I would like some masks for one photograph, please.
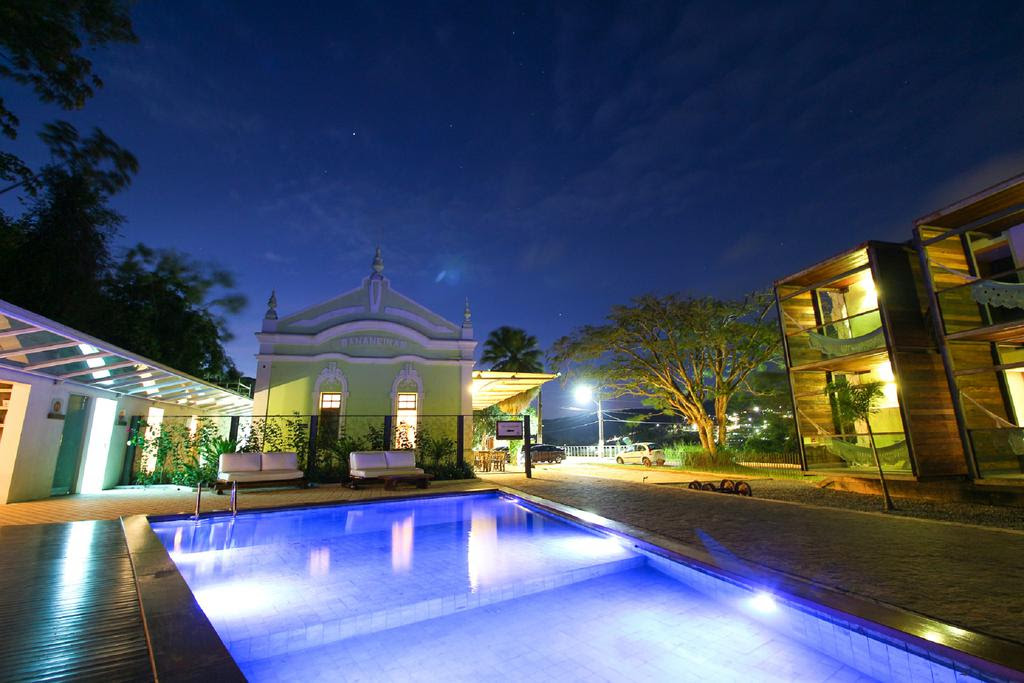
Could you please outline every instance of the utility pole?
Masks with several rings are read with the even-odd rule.
[[[543,438],[543,434],[542,399],[542,389],[538,388],[538,401],[537,414],[536,437],[536,443],[544,443]]]

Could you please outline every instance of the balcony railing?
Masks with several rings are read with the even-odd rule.
[[[874,309],[839,320],[834,321],[812,328],[802,330],[787,337],[791,366],[797,366],[844,357],[885,348],[885,340],[878,309]]]
[[[875,466],[869,434],[824,434],[804,437],[804,449],[809,469],[822,468],[826,469],[843,468],[862,470],[873,470]],[[912,472],[908,447],[905,432],[882,432],[874,434],[875,446],[884,471],[901,472]]]
[[[937,292],[944,330],[946,334],[960,333],[1008,323],[1024,323],[1024,267],[977,279],[965,273],[963,283]]]
[[[978,429],[968,430],[980,476],[985,477],[1021,477],[1024,473],[1024,428],[993,428],[991,429]]]
[[[620,444],[604,445],[600,452],[597,445],[586,445],[582,446],[576,445],[571,446],[567,445],[560,446],[565,452],[567,456],[578,458],[607,459],[611,459],[620,453],[626,452],[630,450],[631,446]]]

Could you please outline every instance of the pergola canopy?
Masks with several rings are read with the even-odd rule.
[[[151,401],[200,408],[221,415],[247,415],[252,413],[252,399],[127,351],[4,301],[0,299],[0,366],[55,380],[98,388],[125,396],[134,396]]]
[[[472,381],[471,390],[473,397],[472,405],[474,410],[481,410],[534,390],[551,380],[557,378],[558,374],[540,373],[506,372],[475,370],[472,374]]]

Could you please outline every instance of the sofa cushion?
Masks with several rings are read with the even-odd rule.
[[[292,452],[268,452],[261,455],[261,470],[297,470],[297,454]]]
[[[231,482],[284,481],[301,479],[305,476],[302,471],[295,469],[290,470],[270,470],[256,471],[226,472],[222,471],[218,473],[218,479],[222,481]]]
[[[415,467],[415,452],[410,450],[404,450],[400,451],[385,451],[388,468],[404,468]]]
[[[385,468],[388,466],[384,451],[366,451],[362,452],[352,452],[350,455],[350,468],[354,470]]]
[[[220,455],[219,462],[219,470],[222,472],[257,472],[261,470],[261,453],[225,453]]]
[[[361,469],[351,469],[349,473],[351,477],[371,479],[391,475],[423,474],[423,469],[414,467],[408,467],[406,468],[383,468]]]

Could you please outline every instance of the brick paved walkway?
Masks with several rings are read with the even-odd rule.
[[[836,588],[898,606],[966,628],[1024,643],[1024,533],[1018,532],[732,496],[652,484],[656,481],[671,481],[677,474],[615,468],[542,468],[529,481],[519,474],[483,475],[486,480],[592,512],[717,553],[726,552],[739,558]],[[647,475],[648,483],[638,483]]]

